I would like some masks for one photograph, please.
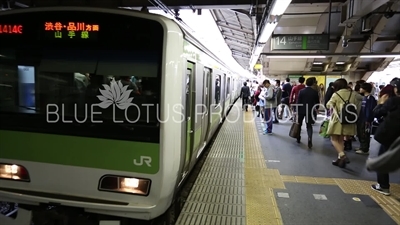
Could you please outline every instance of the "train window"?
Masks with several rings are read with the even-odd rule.
[[[11,115],[17,119],[8,121],[19,121],[15,123],[1,123],[2,129],[12,129],[24,127],[40,132],[62,133],[83,136],[92,136],[117,139],[127,139],[138,138],[138,132],[155,132],[150,127],[156,127],[160,90],[160,82],[157,71],[157,59],[148,55],[136,55],[136,63],[139,58],[156,67],[156,70],[147,70],[145,66],[137,66],[131,57],[133,69],[129,71],[121,69],[121,65],[114,61],[124,62],[126,54],[119,55],[113,54],[114,60],[110,59],[107,51],[97,51],[97,56],[85,54],[73,56],[66,49],[66,55],[54,55],[54,63],[50,63],[40,49],[36,49],[36,54],[28,54],[24,51],[17,49],[16,54],[0,58],[0,116]],[[93,123],[92,127],[88,126],[80,130],[79,134],[75,131],[77,124],[86,124]],[[157,134],[151,136],[147,134],[145,139],[154,141],[158,139]],[[86,59],[76,63],[70,63],[82,58]],[[140,131],[136,131],[133,127],[140,127]],[[119,125],[114,125],[114,121],[118,121]],[[120,127],[126,127],[129,133]],[[111,134],[110,130],[115,133],[115,137]],[[65,49],[59,48],[59,53]],[[149,104],[153,107],[145,107]],[[132,56],[136,53],[132,51]]]
[[[192,70],[188,68],[186,74],[186,93],[188,96],[189,92],[190,84],[190,80],[192,72]]]
[[[231,79],[229,76],[227,79],[227,86],[226,91],[227,89],[226,93],[227,98],[231,92]]]
[[[214,98],[215,102],[214,103],[216,107],[219,103],[220,105],[221,91],[221,75],[216,75],[215,84],[215,94],[214,92],[215,100]]]

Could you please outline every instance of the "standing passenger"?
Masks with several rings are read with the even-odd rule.
[[[286,82],[282,87],[282,101],[281,99],[282,105],[282,112],[284,117],[287,118],[289,115],[290,117],[290,110],[289,103],[290,105],[289,98],[290,97],[292,90],[292,86],[290,82],[290,78],[286,78]]]
[[[378,106],[374,110],[374,116],[377,118],[384,118],[390,113],[388,112],[393,112],[397,110],[400,106],[400,88],[399,90],[400,82],[400,78],[394,78],[390,84],[392,88],[393,86],[394,93],[383,94],[383,89],[381,93],[382,94],[378,100]],[[388,173],[383,173],[377,172],[377,184],[371,186],[372,189],[382,194],[386,195],[390,195],[390,182]],[[379,150],[379,156],[385,153],[389,147],[389,145],[386,146],[381,144]],[[396,95],[393,97],[389,97],[394,94]]]
[[[297,101],[298,95],[301,90],[305,88],[304,81],[305,83],[305,78],[303,77],[298,78],[299,84],[292,88],[291,94],[289,98],[289,102],[291,105],[296,103]],[[296,107],[292,107],[293,113],[296,114]]]
[[[276,106],[277,107],[273,108],[274,115],[274,119],[273,123],[279,123],[279,122],[278,118],[282,118],[282,117],[279,113],[278,107],[281,103],[282,95],[282,90],[280,86],[280,80],[276,80],[275,88],[276,94]]]
[[[324,105],[326,112],[326,117],[329,118],[330,118],[331,114],[332,114],[332,110],[327,107],[327,104],[331,98],[335,91],[334,92],[333,82],[330,82],[328,86],[328,88],[325,94]]]
[[[304,118],[306,123],[307,128],[308,140],[308,146],[311,150],[312,146],[312,137],[313,131],[312,124],[314,124],[316,119],[315,113],[313,112],[318,110],[319,106],[319,99],[318,92],[312,87],[314,84],[314,79],[312,78],[308,78],[306,82],[307,87],[300,91],[297,100],[297,104],[299,105],[298,110],[298,118],[297,116],[298,121],[297,121],[300,125],[301,128]],[[297,142],[300,143],[301,137],[300,135],[298,138],[297,136]]]
[[[356,133],[356,123],[346,124],[341,123],[340,118],[340,113],[345,105],[345,101],[347,101],[351,104],[355,105],[358,110],[360,103],[355,93],[351,90],[349,88],[347,81],[344,79],[339,79],[334,82],[335,92],[330,99],[327,104],[327,108],[333,108],[334,112],[330,119],[329,126],[328,124],[327,134],[331,136],[331,142],[338,154],[338,158],[332,162],[332,164],[339,167],[344,168],[349,161],[344,151],[345,145],[344,147],[343,140],[345,140],[346,147],[349,142],[351,146],[351,140],[349,140],[349,136],[354,136]],[[347,118],[341,118],[342,120]]]
[[[243,85],[242,89],[241,87],[241,91],[240,95],[242,99],[242,109],[248,111],[249,97],[250,99],[251,94],[250,89],[247,85],[247,82],[244,82]]]
[[[263,84],[266,89],[265,95],[263,96],[260,95],[260,98],[264,98],[265,106],[264,120],[265,120],[267,126],[265,132],[264,130],[264,134],[272,134],[273,122],[273,108],[277,107],[276,106],[276,96],[274,96],[274,87],[270,82],[269,80],[264,80]]]
[[[253,104],[256,108],[257,113],[257,117],[259,117],[261,112],[262,112],[261,109],[259,102],[260,101],[259,96],[261,93],[261,86],[258,86],[256,91],[254,95],[254,100]]]
[[[258,103],[260,107],[260,111],[262,119],[263,118],[265,118],[265,98],[262,96],[266,96],[265,95],[267,91],[267,87],[266,89],[263,85],[260,85],[260,93],[258,97],[259,99]]]
[[[370,135],[372,122],[374,121],[373,110],[377,104],[375,97],[370,95],[373,86],[369,83],[364,83],[360,85],[360,93],[364,95],[359,116],[358,125],[357,123],[358,132],[357,130],[358,137],[360,144],[360,148],[356,149],[356,154],[369,154],[370,142]]]

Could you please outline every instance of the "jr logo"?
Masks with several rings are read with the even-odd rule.
[[[139,163],[135,158],[133,161],[134,165],[139,166],[143,166],[141,165],[145,164],[149,167],[151,167],[152,158],[148,156],[141,156],[140,159]]]

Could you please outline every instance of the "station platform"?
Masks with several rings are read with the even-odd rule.
[[[334,224],[339,225],[385,225],[400,224],[400,173],[391,174],[391,196],[384,196],[372,190],[370,186],[376,182],[376,174],[365,170],[365,162],[367,158],[377,156],[378,144],[373,142],[369,156],[357,155],[353,152],[348,153],[351,162],[346,169],[341,169],[332,165],[331,161],[338,156],[329,140],[323,138],[318,135],[320,124],[314,124],[314,147],[309,151],[306,141],[305,126],[303,124],[304,144],[299,144],[292,138],[288,136],[291,122],[283,122],[273,125],[273,135],[263,135],[263,125],[260,119],[256,117],[254,112],[242,112],[240,103],[236,103],[221,128],[176,223],[178,225],[273,225],[277,224],[294,225]],[[358,147],[355,141],[353,147]]]

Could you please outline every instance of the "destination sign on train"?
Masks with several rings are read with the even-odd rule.
[[[0,24],[0,34],[23,34],[23,26],[18,24]]]
[[[44,22],[44,29],[46,33],[46,38],[57,39],[88,39],[90,40],[97,39],[97,34],[100,28],[98,24],[82,22],[59,22]]]

